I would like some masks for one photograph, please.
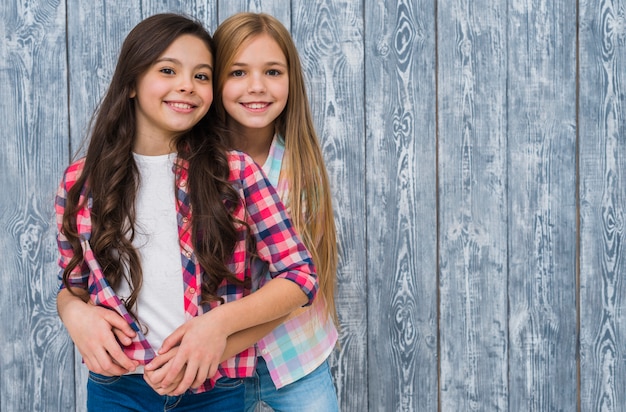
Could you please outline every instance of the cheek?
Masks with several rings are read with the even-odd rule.
[[[284,100],[287,100],[289,96],[289,84],[287,80],[282,86],[282,93]]]
[[[227,104],[230,100],[234,99],[237,93],[236,92],[236,88],[232,83],[228,82],[227,81],[222,89],[222,99],[224,104]]]
[[[206,88],[206,89],[202,91],[202,95],[201,96],[203,100],[207,105],[211,105],[213,101],[213,90],[211,86],[210,88]]]

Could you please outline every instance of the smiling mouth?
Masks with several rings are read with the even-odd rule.
[[[196,106],[184,103],[176,102],[168,102],[168,105],[178,109],[182,109],[186,110],[194,108]]]
[[[249,109],[261,109],[265,108],[269,106],[269,103],[241,103],[243,106]]]

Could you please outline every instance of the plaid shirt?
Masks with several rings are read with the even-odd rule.
[[[252,234],[257,243],[257,254],[269,267],[271,276],[290,280],[299,285],[311,304],[317,291],[317,279],[310,255],[295,233],[279,198],[258,166],[246,155],[234,151],[228,153],[230,172],[230,181],[238,192],[242,202],[233,213],[237,218],[248,223]],[[84,186],[79,201],[87,206],[79,210],[75,218],[83,253],[83,264],[74,269],[69,278],[69,286],[87,289],[94,304],[112,309],[124,317],[137,334],[131,345],[122,347],[126,355],[144,365],[155,357],[155,349],[150,347],[144,335],[106,279],[90,247],[92,200]],[[191,212],[190,200],[187,191],[187,163],[178,158],[176,172],[177,203],[176,207],[181,251],[182,275],[185,291],[184,307],[186,319],[201,315],[220,303],[215,302],[210,305],[200,305],[203,270],[195,255],[190,232]],[[73,249],[61,229],[63,215],[68,191],[77,180],[84,167],[84,158],[67,167],[57,194],[55,205],[58,229],[59,275],[60,288],[65,287],[61,281],[63,271],[73,256]],[[216,375],[194,392],[203,392],[213,387],[215,381],[224,376],[236,378],[253,376],[256,365],[255,348],[251,347],[221,364]],[[242,231],[229,267],[234,275],[242,280],[251,276],[251,269],[244,264],[248,258],[245,246],[245,235]],[[226,303],[247,296],[251,291],[241,286],[224,281],[217,290]]]
[[[331,317],[326,315],[324,301],[318,297],[312,306],[296,311],[296,315],[285,321],[264,338],[257,342],[258,355],[263,357],[266,362],[272,380],[278,389],[296,381],[312,372],[326,360],[333,350],[338,338],[338,333]],[[284,152],[284,143],[281,137],[275,136],[263,169],[272,185],[277,188],[277,192],[286,205],[288,212],[290,207],[287,203],[289,189],[287,180],[281,171]],[[270,273],[267,273],[261,284],[270,279]]]

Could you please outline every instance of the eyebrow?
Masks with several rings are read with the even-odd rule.
[[[166,62],[170,62],[178,65],[182,65],[182,64],[178,59],[167,57],[163,57],[156,60],[155,63]],[[194,69],[205,68],[213,72],[213,68],[210,64],[202,63],[195,66]]]
[[[264,65],[267,66],[278,66],[287,67],[287,64],[285,63],[280,62],[276,61],[276,62],[271,61],[269,62],[265,62]],[[233,65],[232,66],[244,67],[249,66],[249,64],[240,62],[235,62],[231,64]]]

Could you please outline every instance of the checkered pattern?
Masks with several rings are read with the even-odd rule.
[[[318,298],[311,307],[299,311],[294,317],[289,319],[257,343],[258,355],[265,359],[271,377],[277,389],[289,384],[309,374],[325,361],[332,351],[338,339],[338,333],[331,318],[326,316],[323,299]],[[285,174],[281,172],[284,149],[284,143],[281,137],[276,136],[270,148],[269,154],[263,168],[272,184],[289,209],[287,202],[289,187]],[[261,280],[261,285],[271,277],[268,272],[265,279]]]
[[[258,256],[268,265],[271,276],[288,279],[299,285],[312,304],[317,290],[317,278],[308,252],[296,235],[279,198],[259,168],[248,156],[238,152],[229,152],[230,180],[241,196],[242,202],[236,210],[235,215],[250,225],[252,234],[256,240]],[[123,348],[127,355],[143,364],[152,360],[155,354],[137,325],[104,277],[90,247],[92,199],[84,187],[80,201],[87,201],[87,206],[80,209],[75,217],[83,251],[83,263],[74,269],[68,283],[73,287],[88,289],[93,303],[114,310],[124,317],[138,334],[131,345]],[[195,256],[189,229],[191,209],[187,192],[187,164],[179,158],[177,170],[177,214],[181,249],[182,277],[185,288],[184,308],[188,319],[205,313],[210,307],[200,305],[200,288],[203,272]],[[61,281],[63,271],[73,256],[72,248],[62,231],[62,221],[68,191],[76,181],[84,167],[84,158],[74,163],[67,168],[57,194],[55,205],[58,229],[59,267],[60,288],[64,287]],[[216,375],[195,392],[203,392],[210,389],[216,380],[224,376],[234,378],[252,376],[256,365],[256,349],[252,347],[221,364]],[[250,268],[244,265],[248,257],[245,248],[245,235],[242,233],[229,267],[240,280],[251,276]],[[217,290],[227,303],[241,298],[251,292],[242,286],[230,284],[224,281]],[[219,304],[213,303],[212,308]]]

